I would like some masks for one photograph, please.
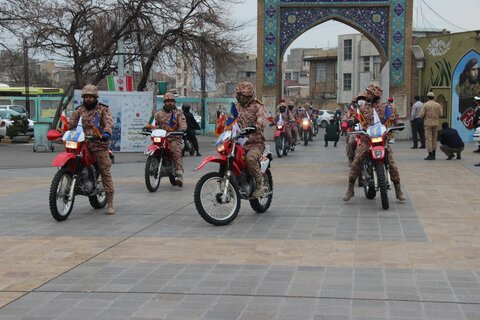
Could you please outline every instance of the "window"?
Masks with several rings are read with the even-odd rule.
[[[363,57],[363,71],[365,72],[369,72],[370,70],[370,57]]]
[[[373,78],[374,80],[378,80],[380,75],[381,69],[381,59],[379,57],[375,57],[374,59],[373,70]]]
[[[326,64],[324,63],[319,63],[317,64],[316,65],[316,82],[325,82],[326,80]]]
[[[346,40],[344,40],[344,60],[352,60],[352,40],[350,39]]]
[[[300,77],[308,77],[308,75],[307,71],[301,71],[300,73]]]
[[[343,90],[346,91],[351,91],[352,89],[352,74],[350,73],[344,73],[343,76]]]

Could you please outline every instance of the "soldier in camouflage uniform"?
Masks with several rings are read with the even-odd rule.
[[[274,120],[275,124],[278,122],[280,117],[282,118],[283,126],[285,126],[286,139],[289,145],[291,144],[291,139],[292,135],[291,134],[291,128],[289,124],[288,123],[288,117],[286,112],[287,108],[286,102],[281,101],[278,106],[278,110],[279,110]]]
[[[364,92],[359,92],[352,103],[348,109],[342,116],[342,121],[346,121],[348,125],[348,120],[357,118],[357,109],[365,105],[366,93]],[[355,156],[356,147],[357,148],[355,136],[351,136],[347,135],[346,140],[346,151],[349,162],[350,166]],[[354,131],[354,126],[352,122],[350,122],[350,127],[346,128],[348,132]]]
[[[443,115],[443,110],[439,103],[434,100],[434,92],[428,92],[427,95],[428,101],[424,103],[424,105],[420,113],[420,118],[424,118],[424,123],[425,139],[426,145],[428,152],[428,156],[423,160],[435,160],[436,154],[436,150],[438,131],[439,120]]]
[[[364,106],[359,108],[359,111],[363,120],[362,126],[364,130],[374,123],[374,108],[383,124],[389,120],[390,124],[395,125],[398,123],[398,115],[393,109],[389,119],[385,118],[386,103],[381,104],[380,99],[384,90],[376,83],[371,83],[366,90],[367,90],[367,104]],[[344,201],[349,201],[354,195],[354,187],[355,181],[360,174],[362,165],[368,154],[369,150],[367,137],[362,136],[362,138],[356,150],[354,159],[351,165],[348,188],[343,198]],[[390,177],[395,187],[396,199],[403,201],[407,199],[401,192],[399,170],[393,158],[393,154],[391,148],[385,148],[388,156]],[[353,116],[349,121],[354,121]]]
[[[69,121],[69,128],[76,128],[80,118],[82,119],[82,125],[85,135],[90,136],[95,136],[95,118],[98,113],[98,129],[102,136],[100,141],[92,141],[89,145],[89,149],[95,157],[98,168],[100,172],[107,199],[107,209],[106,214],[111,215],[115,214],[115,210],[113,206],[113,197],[114,191],[113,182],[110,170],[111,168],[111,161],[109,154],[108,140],[110,139],[113,128],[113,120],[111,112],[107,106],[98,102],[98,89],[93,85],[85,85],[82,91],[83,104],[76,109]]]
[[[163,129],[168,132],[177,131],[185,131],[187,128],[186,120],[183,112],[177,109],[175,103],[175,96],[169,92],[164,95],[164,107],[156,113],[155,118],[156,124],[158,129]],[[183,144],[183,138],[180,136],[170,136],[166,138],[169,142],[170,149],[175,168],[176,182],[177,186],[182,187],[183,185],[183,160],[182,156]]]
[[[290,128],[291,136],[293,140],[296,140],[298,136],[298,130],[296,121],[295,112],[294,108],[295,108],[293,101],[289,100],[288,102],[287,100],[287,111],[286,111],[288,122],[288,126],[286,127]]]
[[[248,139],[244,146],[246,153],[246,165],[249,172],[256,182],[256,188],[252,194],[252,197],[258,198],[264,195],[264,179],[260,169],[260,160],[263,155],[265,147],[264,129],[267,119],[265,109],[262,103],[255,99],[254,94],[254,87],[252,83],[244,81],[240,81],[236,86],[236,98],[237,100],[236,107],[238,111],[237,123],[241,129],[242,128],[252,126],[256,127],[256,131],[248,135]]]

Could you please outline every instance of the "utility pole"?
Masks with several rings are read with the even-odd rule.
[[[28,51],[27,40],[25,39],[23,40],[24,52],[24,70],[25,90],[25,107],[28,113],[29,117],[31,116],[30,104],[29,89],[30,84],[29,83],[29,74]]]
[[[205,49],[202,42],[200,50],[200,69],[201,101],[201,110],[202,114],[201,121],[201,126],[205,134],[206,126],[206,73],[206,54]]]

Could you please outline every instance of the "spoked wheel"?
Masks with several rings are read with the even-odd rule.
[[[61,168],[55,175],[52,181],[49,196],[49,205],[51,214],[55,220],[60,221],[66,220],[72,211],[75,197],[75,193],[69,201],[69,193],[71,185],[73,178],[71,172],[66,168]]]
[[[89,199],[90,205],[95,209],[100,209],[105,207],[107,203],[107,199],[105,191],[103,186],[103,182],[101,180],[98,182],[97,189],[97,194],[88,197]]]
[[[224,190],[223,175],[217,172],[212,172],[203,176],[198,182],[195,188],[194,195],[194,200],[196,208],[201,217],[207,222],[217,226],[226,225],[232,222],[238,214],[240,207],[240,197],[238,192],[234,186],[229,183],[227,190],[226,195],[222,194]]]
[[[279,158],[282,158],[283,156],[283,139],[279,137],[278,137],[276,138],[275,139],[275,147],[276,153]]]
[[[158,188],[159,187],[161,178],[159,174],[159,168],[162,164],[162,160],[154,156],[149,156],[147,159],[145,167],[145,181],[147,189],[151,192],[155,192]]]
[[[269,169],[268,168],[264,174],[263,173],[264,183],[264,189],[265,195],[262,197],[250,200],[250,204],[253,210],[254,210],[258,213],[262,213],[267,211],[271,204],[273,196],[273,181],[271,173]]]
[[[377,162],[375,163],[376,173],[377,171],[378,184],[380,191],[382,206],[385,211],[389,208],[389,203],[387,185],[386,181],[385,168],[384,164],[381,162]]]

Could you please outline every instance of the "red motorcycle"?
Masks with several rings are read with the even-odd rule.
[[[170,182],[173,186],[177,185],[175,173],[169,142],[167,138],[169,136],[182,136],[186,134],[183,132],[168,132],[162,129],[156,129],[150,132],[146,131],[141,132],[144,135],[149,135],[153,143],[146,149],[145,153],[148,157],[145,166],[145,181],[147,189],[151,192],[155,192],[158,188],[162,177],[168,177]]]
[[[276,129],[274,133],[275,148],[277,156],[280,158],[284,157],[282,156],[287,156],[290,149],[290,146],[287,140],[287,138],[286,129],[288,124],[284,121],[283,121],[282,117],[277,117],[279,118],[277,122],[275,123],[271,123],[270,126],[275,126]]]
[[[362,166],[361,179],[362,178],[365,195],[368,199],[374,199],[378,190],[380,192],[381,200],[383,209],[387,210],[389,206],[388,190],[391,189],[389,169],[389,163],[387,149],[389,148],[387,134],[392,131],[400,131],[404,129],[404,124],[400,124],[387,129],[384,124],[378,123],[369,127],[368,127],[366,131],[353,131],[348,134],[351,135],[359,135],[367,137],[369,142],[369,152],[367,157]]]
[[[54,219],[58,221],[62,221],[66,220],[72,211],[76,194],[87,196],[92,207],[96,209],[100,209],[105,207],[107,203],[107,199],[99,171],[96,164],[96,160],[93,154],[89,150],[88,146],[91,141],[100,140],[98,136],[85,136],[84,131],[74,130],[65,132],[62,138],[62,134],[55,130],[50,130],[47,135],[48,140],[53,141],[61,138],[64,142],[65,146],[65,152],[58,154],[53,161],[52,165],[59,168],[52,181],[49,194],[49,202],[50,212]]]
[[[259,198],[252,198],[251,196],[256,187],[255,179],[252,178],[246,169],[246,165],[244,155],[245,151],[242,145],[245,140],[247,135],[255,131],[254,127],[247,127],[237,133],[230,131],[226,131],[220,135],[215,144],[219,155],[206,157],[194,171],[202,169],[208,163],[219,163],[219,168],[218,172],[210,172],[200,178],[195,188],[194,196],[194,200],[197,211],[205,221],[214,225],[227,225],[235,219],[240,209],[240,199],[249,200],[252,209],[258,213],[263,213],[270,207],[273,195],[273,185],[272,176],[270,170],[270,163],[273,158],[267,146],[262,157],[260,164],[264,182],[264,195]]]

